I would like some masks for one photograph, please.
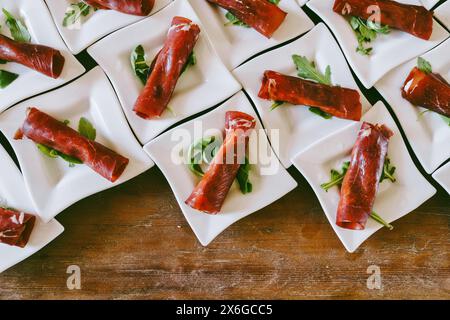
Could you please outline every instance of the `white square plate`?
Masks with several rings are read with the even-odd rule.
[[[354,89],[359,90],[342,53],[326,26],[321,22],[306,35],[295,41],[285,46],[262,55],[237,68],[233,72],[255,104],[259,114],[266,129],[279,129],[280,142],[278,147],[272,140],[272,145],[280,160],[286,168],[292,164],[290,160],[294,155],[321,138],[348,125],[351,121],[334,117],[328,120],[310,112],[308,107],[290,105],[286,104],[272,111],[269,110],[273,102],[259,98],[258,93],[261,86],[261,81],[265,70],[273,70],[296,77],[297,72],[291,57],[294,54],[305,56],[310,60],[314,60],[318,68],[323,72],[330,64],[332,75],[332,83]],[[360,91],[363,112],[370,108],[370,104]]]
[[[270,147],[267,138],[254,110],[243,92],[239,92],[218,108],[198,118],[183,124],[159,136],[144,147],[145,151],[151,156],[166,177],[187,220],[202,245],[206,246],[216,237],[230,225],[270,204],[285,195],[297,186],[296,182],[281,165]],[[216,135],[218,131],[223,133],[226,112],[231,110],[248,113],[257,119],[256,129],[258,133],[258,151],[263,151],[267,156],[266,160],[253,165],[250,175],[250,180],[253,185],[253,192],[243,195],[236,183],[232,186],[220,213],[216,215],[210,215],[193,209],[184,203],[200,180],[189,169],[185,163],[176,164],[171,155],[188,149],[191,143],[204,136]],[[179,133],[187,133],[193,139],[184,139],[180,141]],[[263,175],[264,170],[273,170],[270,175]]]
[[[24,176],[26,185],[37,210],[44,221],[47,222],[67,207],[85,197],[120,184],[142,173],[154,165],[136,140],[128,126],[114,92],[105,74],[97,67],[79,79],[64,87],[49,93],[34,98],[17,105],[0,115],[0,129],[5,135],[13,147],[16,154]],[[42,154],[37,148],[34,142],[26,138],[19,140],[13,140],[15,131],[22,126],[26,116],[26,111],[29,106],[34,106],[60,120],[69,120],[71,128],[77,128],[78,122],[81,117],[85,117],[92,122],[97,132],[97,141],[131,160],[121,177],[113,184],[83,164],[70,167],[64,160],[50,158]]]
[[[153,16],[133,25],[123,29],[107,37],[88,49],[88,51],[105,71],[110,79],[117,93],[127,118],[134,132],[143,145],[148,142],[170,126],[188,117],[218,104],[234,94],[241,88],[239,84],[225,67],[212,48],[207,37],[206,33],[197,16],[187,1],[177,0]],[[172,20],[173,16],[182,16],[190,19],[200,25],[201,33],[194,50],[197,60],[197,64],[189,68],[180,78],[169,105],[173,112],[166,110],[160,118],[149,120],[143,119],[135,114],[132,109],[137,98],[144,87],[135,75],[130,63],[130,55],[133,49],[139,44],[143,45],[150,63],[153,58],[162,47]]]
[[[450,162],[449,162],[434,172],[432,176],[446,191],[450,196]]]
[[[225,26],[228,20],[225,18],[226,10],[204,0],[189,0],[192,6],[199,16],[208,34],[213,46],[229,69],[234,69],[242,63],[253,56],[265,50],[294,38],[310,30],[315,25],[303,11],[296,2],[296,0],[280,0],[279,7],[284,11],[288,13],[282,24],[274,34],[272,38],[268,39],[253,29],[239,26]]]
[[[79,53],[90,45],[108,34],[126,26],[141,20],[145,17],[126,14],[112,10],[99,10],[89,16],[81,23],[74,28],[64,27],[62,24],[65,14],[70,4],[80,2],[77,0],[46,0],[47,5],[53,17],[55,23],[60,33],[70,50],[75,54]],[[156,0],[155,5],[151,13],[152,14],[160,10],[173,0]]]
[[[363,55],[355,51],[358,45],[356,36],[347,19],[332,10],[333,6],[334,0],[311,0],[307,4],[315,13],[319,15],[332,30],[348,61],[353,70],[362,83],[366,88],[370,88],[381,78],[388,72],[397,66],[431,49],[443,41],[448,37],[448,32],[437,22],[433,20],[433,33],[430,40],[426,41],[404,32],[394,29],[387,35],[378,36],[376,40],[369,44],[374,49],[370,56]],[[399,0],[397,2],[420,5],[419,0]]]
[[[58,79],[53,79],[38,72],[16,63],[8,63],[0,66],[0,69],[9,71],[17,74],[20,76],[7,87],[0,90],[0,112],[20,101],[42,92],[55,88],[79,76],[84,73],[85,69],[68,50],[57,31],[54,25],[45,3],[41,0],[0,0],[0,8],[5,8],[15,16],[23,21],[27,28],[32,38],[31,43],[45,45],[60,50],[61,54],[65,57],[65,63],[63,71],[61,75]],[[9,30],[5,24],[3,13],[0,12],[0,19],[1,33],[10,37]]]
[[[305,5],[309,0],[297,0],[297,3],[301,6]]]
[[[436,113],[432,112],[420,113],[427,109],[415,106],[401,96],[401,89],[408,75],[413,67],[417,65],[417,60],[416,58],[390,71],[383,79],[376,83],[375,87],[379,91],[389,104],[397,116],[409,142],[422,165],[427,173],[431,173],[440,165],[450,157],[450,150],[449,146],[450,136],[450,128],[446,122]],[[434,72],[438,73],[450,82],[450,39],[422,56],[422,57],[431,63]]]
[[[421,4],[427,9],[430,10],[440,1],[438,0],[420,0]]]
[[[434,12],[435,17],[447,27],[447,29],[450,29],[450,1],[447,0],[447,1],[442,4],[439,7],[438,6]]]
[[[32,214],[36,211],[28,194],[20,171],[0,144],[0,199],[1,205],[11,207],[17,210]],[[37,216],[36,222],[28,243],[24,248],[15,247],[4,244],[0,244],[0,273],[29,257],[41,249],[63,232],[64,228],[54,219],[45,225]]]
[[[349,230],[336,226],[336,213],[340,196],[338,187],[334,187],[326,193],[319,185],[330,180],[330,169],[340,169],[343,163],[349,160],[351,152],[362,124],[357,122],[336,133],[325,138],[294,157],[293,162],[296,168],[304,175],[316,194],[330,223],[347,250],[353,252],[367,239],[382,226],[371,219],[367,222],[365,230]],[[415,166],[409,154],[399,131],[388,111],[382,102],[378,102],[364,115],[363,120],[374,124],[377,123],[386,125],[395,133],[389,142],[388,153],[392,165],[396,167],[395,176],[397,181],[392,183],[385,180],[380,185],[374,206],[374,210],[387,222],[391,222],[400,218],[414,210],[436,193],[435,189],[420,173]]]

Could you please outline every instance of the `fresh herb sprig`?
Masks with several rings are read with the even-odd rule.
[[[31,36],[26,27],[20,20],[16,18],[9,12],[5,9],[3,7],[2,11],[6,18],[6,24],[10,31],[11,35],[13,39],[19,42],[24,42],[26,43],[31,41]]]
[[[68,27],[75,24],[80,23],[82,18],[87,16],[92,12],[96,11],[97,10],[93,7],[92,7],[83,1],[81,1],[77,3],[70,4],[66,11],[64,18],[62,23],[63,27]]]
[[[358,17],[351,16],[350,20],[350,24],[356,35],[357,36],[358,46],[356,49],[357,52],[363,55],[371,55],[373,48],[371,47],[366,47],[365,44],[369,43],[375,40],[380,33],[385,35],[390,33],[390,29],[388,25],[382,26],[382,25],[371,20],[364,20]]]
[[[235,15],[228,11],[227,11],[225,15],[225,17],[228,21],[223,25],[227,26],[231,26],[231,25],[243,27],[248,28],[250,28],[250,26],[238,19]],[[266,0],[269,2],[273,4],[277,5],[279,4],[281,0]]]
[[[19,76],[18,74],[14,73],[4,70],[0,70],[0,89],[3,89],[10,85],[12,82],[16,80]]]

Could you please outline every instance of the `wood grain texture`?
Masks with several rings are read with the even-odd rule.
[[[394,223],[395,231],[381,230],[363,244],[355,254],[347,253],[330,226],[312,190],[298,172],[290,169],[300,186],[277,202],[233,225],[222,234],[206,249],[200,245],[186,222],[164,177],[156,167],[123,185],[90,197],[76,204],[59,215],[58,220],[67,228],[63,235],[34,256],[0,275],[0,299],[37,299],[200,299],[239,298],[260,299],[378,298],[401,299],[419,298],[450,299],[450,268],[449,197],[442,190],[425,204],[407,216]],[[73,264],[80,266],[82,274],[82,289],[70,291],[66,286],[66,268]],[[380,266],[382,274],[382,290],[367,290],[367,267],[374,264]]]

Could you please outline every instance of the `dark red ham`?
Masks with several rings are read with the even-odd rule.
[[[450,117],[450,85],[443,77],[438,74],[432,73],[425,73],[418,68],[414,67],[405,81],[402,90],[402,96],[414,105],[417,106],[423,107],[448,117]]]
[[[342,183],[340,199],[337,212],[336,224],[343,228],[355,230],[364,230],[367,220],[371,214],[388,149],[388,143],[390,138],[394,133],[384,125],[375,125],[364,122],[360,130],[352,151],[350,165]]]
[[[34,226],[36,218],[34,215],[29,214],[9,209],[1,208],[0,206],[0,243],[2,243],[23,248],[27,244]]]
[[[365,20],[371,19],[375,22],[409,33],[415,36],[426,40],[430,39],[433,29],[433,13],[427,10],[422,6],[403,4],[395,1],[387,0],[335,0],[333,10],[338,13],[344,16],[354,16],[359,17]]]
[[[21,129],[21,134],[32,140],[36,143],[42,144],[70,156],[78,159],[102,176],[114,183],[121,175],[128,164],[129,160],[108,148],[83,136],[73,129],[61,122],[35,108],[29,108],[27,116]],[[18,134],[16,138],[22,138]]]
[[[215,214],[219,213],[241,165],[245,162],[245,153],[248,137],[251,131],[256,125],[255,119],[251,116],[245,113],[234,111],[230,111],[226,113],[226,122],[225,127],[226,135],[223,143],[208,168],[205,174],[185,203],[194,209],[211,214]]]
[[[88,4],[98,9],[109,9],[129,14],[141,16],[147,16],[152,11],[154,4],[155,0],[83,0]]]
[[[288,76],[274,71],[265,71],[260,90],[258,96],[263,99],[275,101],[286,102],[296,105],[304,105],[318,108],[327,113],[340,118],[359,121],[362,114],[362,107],[359,92],[355,90],[336,86],[330,86],[292,76]]]
[[[271,38],[274,33],[280,26],[283,22],[287,14],[287,13],[283,11],[276,5],[266,0],[208,0],[208,1],[221,7],[229,11],[241,21],[247,24],[266,37]]]
[[[45,46],[18,42],[0,34],[0,60],[5,60],[11,62],[15,62],[23,65],[55,79],[60,76],[64,66],[65,59],[58,50]]]
[[[154,61],[152,71],[143,90],[137,99],[133,109],[137,115],[145,119],[150,119],[161,116],[170,101],[178,80],[189,58],[198,39],[200,31],[199,26],[187,18],[179,17],[174,17],[164,45]]]

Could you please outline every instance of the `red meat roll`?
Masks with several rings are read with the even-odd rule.
[[[340,199],[337,212],[336,224],[343,228],[355,230],[364,230],[367,221],[372,211],[373,206],[378,188],[388,148],[388,142],[393,133],[390,129],[383,125],[375,125],[364,122],[360,130],[351,155],[350,165],[342,183]]]
[[[19,42],[0,34],[0,59],[21,64],[27,67],[35,70],[43,74],[56,79],[61,75],[64,66],[65,60],[64,56],[57,50],[46,46]]]
[[[221,7],[229,11],[241,21],[247,24],[266,37],[271,38],[274,33],[280,26],[283,22],[287,14],[276,5],[266,0],[208,0],[208,1]]]
[[[335,12],[345,16],[349,15],[359,17],[365,20],[370,18],[383,25],[389,26],[411,34],[422,39],[426,40],[430,39],[433,29],[433,13],[427,10],[422,6],[403,4],[395,1],[387,0],[335,0],[333,9]]]
[[[245,113],[234,111],[230,111],[226,113],[226,120],[225,129],[226,135],[223,143],[208,168],[205,174],[185,203],[195,209],[210,214],[215,214],[219,213],[227,195],[237,175],[239,169],[245,160],[245,152],[249,134],[256,124],[255,119],[251,116]]]
[[[2,208],[0,206],[0,243],[2,243],[13,246],[21,247],[21,248],[25,247],[28,242],[36,221],[36,217],[33,215],[8,209]]]
[[[152,11],[154,4],[155,0],[83,0],[88,4],[95,8],[100,9],[109,9],[117,11],[128,14],[142,16],[147,16]]]
[[[405,81],[402,90],[402,96],[414,105],[423,107],[448,117],[450,117],[450,85],[441,75],[433,73],[425,73],[418,68],[414,67]]]
[[[30,108],[19,134],[14,138],[19,139],[23,135],[37,143],[47,146],[67,155],[78,159],[102,176],[112,182],[115,182],[122,174],[130,160],[124,157],[110,149],[94,141],[90,140],[83,136],[73,129],[36,108]]]
[[[152,70],[145,86],[143,90],[137,99],[133,109],[137,115],[145,119],[151,119],[160,116],[167,107],[180,76],[189,58],[198,39],[200,32],[199,26],[187,18],[179,17],[174,17],[165,42],[164,46],[158,54],[152,65]]]
[[[362,107],[359,92],[355,90],[336,86],[330,86],[292,76],[288,76],[274,71],[265,71],[264,74],[261,87],[258,96],[263,99],[290,103],[296,105],[305,105],[318,108],[327,113],[340,118],[359,121],[362,114]]]

